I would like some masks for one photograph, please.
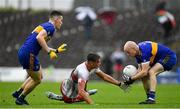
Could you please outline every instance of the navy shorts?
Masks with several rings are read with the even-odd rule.
[[[175,54],[167,55],[167,56],[163,58],[158,61],[162,66],[163,64],[164,70],[164,71],[168,71],[172,69],[175,64],[176,64],[177,60],[176,54],[174,53]]]
[[[39,71],[40,67],[40,64],[38,59],[37,56],[36,56],[28,51],[26,48],[20,48],[18,52],[18,58],[20,63],[23,67],[23,69],[29,69],[35,71]]]

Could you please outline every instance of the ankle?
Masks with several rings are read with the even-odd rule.
[[[19,98],[24,99],[25,99],[26,95],[22,94],[21,94]]]
[[[151,100],[155,101],[155,91],[149,91],[148,95],[148,99]]]
[[[23,92],[23,88],[19,88],[21,89],[17,90],[17,92],[19,95]]]

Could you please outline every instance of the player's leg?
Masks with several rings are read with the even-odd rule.
[[[46,96],[50,99],[54,100],[58,100],[63,101],[63,96],[61,95],[56,94],[52,92],[46,92]],[[93,95],[96,94],[98,90],[96,89],[90,89],[92,90],[88,90],[87,92],[89,95]],[[78,103],[78,101],[82,101],[81,97],[78,96],[76,100]]]
[[[150,87],[149,86],[149,76],[146,76],[142,78],[143,87],[147,96],[148,99],[148,97],[149,93],[148,95]]]
[[[32,79],[31,78],[30,82],[27,83],[22,93],[22,94],[27,95],[39,84],[41,83],[42,77],[42,70],[41,67],[39,71],[35,71],[27,70],[27,71],[29,75]]]
[[[66,90],[70,88],[68,84],[70,83],[71,84],[72,82],[71,83],[69,79],[64,79],[66,80],[63,80],[60,86],[60,90],[62,94],[62,98],[65,103],[69,103],[80,102],[80,101],[82,97],[81,97],[77,95],[77,97],[75,98],[71,98],[67,96],[67,94],[71,94],[70,95],[74,93],[74,91],[77,91],[75,90]],[[69,85],[71,86],[73,85]]]
[[[156,76],[160,73],[164,71],[166,71],[171,70],[176,63],[177,59],[175,54],[171,54],[173,55],[168,55],[164,58],[159,60],[158,63],[157,63],[151,68],[149,72],[150,78],[150,92],[149,99],[154,100],[155,100],[155,94],[157,83],[157,81]]]
[[[25,87],[32,79],[31,77],[28,77],[24,83],[22,84],[20,88],[24,89]]]
[[[149,79],[150,79],[149,83],[150,87],[148,88],[150,88],[148,94],[148,99],[143,103],[141,104],[155,104],[155,97],[157,82],[156,75],[157,75],[162,72],[164,71],[164,70],[163,66],[159,63],[156,63],[149,71]]]
[[[52,92],[46,92],[46,96],[50,99],[55,100],[63,101],[63,96],[61,95],[56,94]]]
[[[150,85],[149,82],[149,76],[147,76],[141,79],[143,84],[143,87],[145,91],[147,98],[148,100],[149,96]],[[140,104],[147,104],[147,100],[144,101],[140,102],[138,103]]]
[[[149,70],[150,84],[150,88],[149,95],[148,99],[146,103],[148,104],[152,104],[155,103],[155,94],[156,90],[157,82],[156,76],[160,73],[164,71],[167,71],[172,69],[172,68],[176,63],[177,59],[175,54],[171,54],[173,55],[168,55],[164,58],[159,60],[158,63],[157,63]]]
[[[29,69],[30,54],[29,51],[28,53],[26,49],[22,48],[20,48],[18,52],[18,56],[19,62],[23,67],[23,69]],[[17,91],[13,92],[12,96],[16,98],[20,97],[19,96],[22,92],[25,86],[30,80],[32,78],[27,78],[22,85]]]
[[[163,72],[164,71],[164,67],[159,63],[156,63],[149,71],[150,81],[150,91],[155,91],[156,89],[157,82],[156,75],[158,75],[158,74]]]
[[[20,105],[27,104],[28,104],[26,100],[25,99],[26,96],[39,84],[40,84],[42,77],[42,70],[40,67],[39,71],[26,70],[28,73],[31,79],[32,80],[28,80],[30,81],[26,84],[22,93],[16,100],[16,104]]]
[[[31,81],[31,77],[28,77],[17,91],[13,92],[12,96],[15,98],[18,98],[21,93],[23,92],[24,88],[25,87],[27,83]]]
[[[59,95],[49,91],[45,93],[47,94],[46,95],[49,99],[63,101],[64,100],[63,97],[63,95]],[[62,84],[67,80],[62,81],[62,83],[60,85],[60,89],[61,93],[63,93],[62,90],[62,86],[63,88]],[[65,88],[65,87],[64,86],[64,88]]]

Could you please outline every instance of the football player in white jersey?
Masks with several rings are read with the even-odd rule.
[[[62,82],[60,88],[62,95],[57,95],[52,92],[47,92],[47,97],[51,99],[60,100],[65,102],[66,103],[72,103],[77,102],[84,101],[88,104],[93,104],[93,100],[90,97],[90,95],[95,94],[97,91],[97,89],[86,91],[86,86],[90,75],[94,73],[104,80],[112,84],[116,85],[124,90],[126,90],[126,87],[124,83],[116,80],[102,71],[101,71],[99,67],[100,67],[101,63],[100,56],[96,54],[92,53],[89,53],[87,57],[87,61],[84,62],[80,64],[72,71],[71,76],[67,79],[63,81]]]

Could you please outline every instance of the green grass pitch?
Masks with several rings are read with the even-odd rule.
[[[88,85],[88,89],[92,89],[94,88],[98,89],[98,93],[90,97],[95,101],[95,105],[89,105],[84,102],[82,102],[71,104],[67,104],[62,101],[49,100],[45,95],[46,90],[47,91],[51,91],[56,93],[60,93],[59,90],[59,83],[47,82],[43,82],[30,94],[26,98],[30,104],[29,106],[18,106],[14,103],[15,99],[11,96],[11,93],[18,88],[21,84],[22,83],[6,82],[0,82],[0,108],[21,108],[19,107],[26,108],[180,108],[180,85],[178,84],[159,84],[157,88],[157,104],[149,105],[139,105],[138,102],[139,102],[146,99],[145,94],[143,88],[141,84],[133,84],[130,92],[129,93],[125,93],[119,88],[115,86],[105,82],[94,82],[90,81]]]

